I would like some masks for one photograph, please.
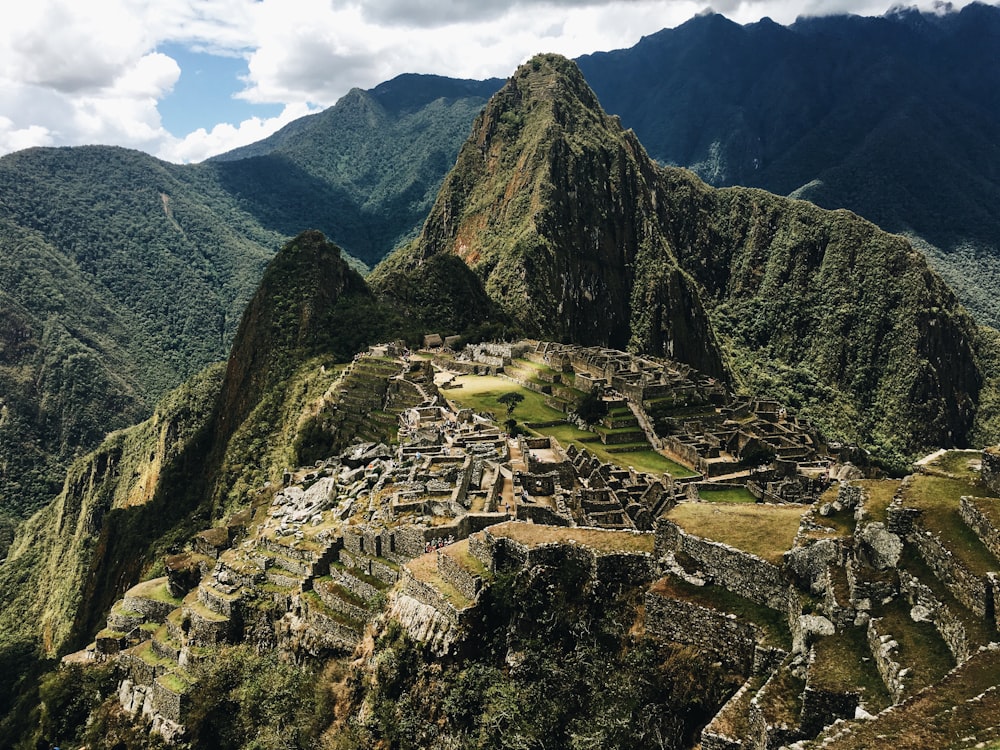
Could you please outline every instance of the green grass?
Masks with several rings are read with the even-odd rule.
[[[881,615],[882,619],[879,625],[879,632],[891,634],[898,644],[897,659],[905,667],[912,668],[908,692],[916,691],[941,679],[955,664],[954,659],[940,635],[930,622],[914,622],[909,615],[909,605],[901,599],[897,599],[885,608]]]
[[[980,477],[981,451],[948,451],[926,465],[928,469],[941,471],[957,478],[973,481]]]
[[[777,565],[781,564],[783,555],[793,544],[805,507],[797,505],[717,504],[682,502],[669,511],[665,517],[676,523],[689,534],[724,543],[753,554]]]
[[[899,480],[863,480],[852,482],[863,488],[866,495],[865,508],[871,520],[886,523],[886,510],[891,502],[894,495],[901,483]]]
[[[502,422],[506,417],[506,408],[496,400],[505,393],[517,392],[525,398],[514,410],[513,415],[519,424],[558,421],[564,420],[565,414],[546,405],[543,396],[502,377],[467,375],[455,378],[463,387],[447,390],[447,397],[460,406],[492,414],[495,420]],[[613,453],[600,442],[583,442],[598,436],[564,422],[551,427],[530,428],[530,432],[556,438],[564,448],[573,443],[579,448],[585,447],[601,461],[615,464],[624,468],[632,467],[641,472],[657,474],[667,473],[676,478],[698,476],[695,472],[665,457],[653,450]]]
[[[756,503],[756,498],[744,487],[735,488],[721,487],[717,489],[699,488],[699,495],[703,501],[711,503]]]
[[[810,672],[810,681],[817,688],[837,692],[855,690],[861,693],[861,699],[869,713],[876,713],[889,706],[892,701],[870,655],[865,628],[846,628],[832,636],[819,639],[815,645],[816,658]]]
[[[514,392],[519,394],[525,399],[513,410],[513,417],[520,424],[531,422],[544,422],[565,419],[565,414],[545,404],[543,395],[527,389],[508,379],[496,376],[463,375],[454,380],[461,384],[461,388],[447,389],[446,397],[463,407],[471,408],[477,411],[491,413],[496,421],[503,422],[506,418],[506,407],[502,404],[498,403],[498,399],[506,393]]]
[[[617,453],[610,449],[619,448],[623,446],[606,446],[599,442],[583,442],[598,437],[593,433],[581,430],[567,422],[556,426],[533,428],[533,432],[557,439],[564,448],[573,443],[578,449],[585,448],[603,462],[613,463],[623,468],[632,467],[641,472],[656,474],[666,473],[675,478],[685,478],[697,476],[697,473],[673,461],[650,448],[646,450]]]
[[[920,522],[923,527],[939,535],[945,545],[963,565],[975,574],[981,575],[987,572],[1000,570],[1000,564],[971,529],[964,523],[959,514],[959,498],[966,495],[976,496],[993,495],[984,485],[930,475],[914,475],[903,497],[904,505],[923,510]]]

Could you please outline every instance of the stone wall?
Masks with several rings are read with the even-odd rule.
[[[934,573],[959,601],[981,617],[986,616],[988,609],[992,609],[993,592],[986,577],[977,575],[964,566],[945,546],[937,535],[927,530],[915,529],[908,539],[918,551]]]
[[[895,658],[898,644],[892,638],[891,634],[882,632],[880,626],[881,618],[874,618],[869,621],[867,631],[867,640],[876,667],[894,702],[899,702],[907,686],[906,678],[909,673]]]
[[[476,600],[483,586],[483,581],[481,577],[474,574],[461,565],[445,548],[436,552],[438,571],[442,578],[456,588],[462,595],[471,600]]]
[[[781,568],[754,555],[721,543],[709,541],[686,533],[671,521],[662,518],[657,521],[656,534],[656,553],[659,558],[669,552],[684,552],[697,561],[705,573],[711,577],[713,582],[742,597],[779,611],[785,611],[787,604],[786,593],[787,585]]]
[[[693,646],[699,650],[711,654],[727,668],[743,674],[750,674],[754,664],[755,647],[760,634],[754,626],[740,620],[734,615],[676,599],[650,589],[645,596],[645,627],[648,632],[669,640]]]
[[[163,679],[158,679],[153,682],[153,710],[165,718],[178,723],[183,723],[186,718],[186,714],[189,707],[189,699],[186,693],[176,691],[164,684]]]
[[[1000,447],[996,446],[990,446],[983,450],[982,456],[981,477],[985,484],[996,493],[1000,493]]]
[[[930,588],[904,569],[899,569],[901,593],[905,596],[911,608],[920,608],[925,611],[918,613],[925,619],[930,619],[959,664],[970,657],[970,645],[966,629],[962,622],[949,607],[938,599]]]
[[[1000,531],[979,507],[980,503],[996,504],[998,500],[968,497],[960,497],[959,510],[962,519],[977,535],[994,557],[1000,558]]]
[[[461,621],[460,611],[444,598],[439,590],[427,583],[416,580],[410,573],[403,573],[401,593],[412,598],[421,603],[434,609],[454,627],[458,626]]]

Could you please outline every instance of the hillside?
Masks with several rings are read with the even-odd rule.
[[[280,237],[261,228],[194,168],[176,167],[137,152],[114,148],[92,147],[69,149],[32,149],[0,158],[0,290],[7,324],[2,327],[4,416],[0,444],[0,513],[23,517],[56,495],[69,463],[110,433],[147,417],[159,396],[208,364],[223,358],[251,289]]]
[[[215,157],[204,165],[217,173],[219,180],[263,226],[288,235],[313,227],[331,237],[350,254],[373,266],[413,233],[426,216],[444,174],[451,168],[458,148],[467,135],[469,124],[502,82],[496,79],[471,81],[426,75],[404,74],[368,90],[354,89],[327,110],[299,119],[263,141]]]
[[[906,242],[845,211],[826,212],[809,204],[743,188],[712,189],[686,170],[658,167],[616,119],[605,115],[574,64],[556,56],[538,56],[518,70],[482,113],[445,182],[419,238],[387,259],[369,278],[376,292],[420,318],[426,303],[404,292],[418,287],[406,279],[443,256],[462,259],[502,311],[528,335],[669,355],[714,376],[734,380],[756,396],[782,398],[820,425],[830,438],[863,444],[895,466],[922,447],[968,440],[983,377],[973,351],[977,327],[920,255]]]
[[[710,184],[754,186],[810,200],[826,208],[848,208],[889,231],[911,233],[929,244],[920,246],[981,322],[996,326],[1000,320],[994,290],[1000,274],[1000,223],[993,208],[1000,197],[1000,150],[994,136],[1000,126],[1000,65],[992,52],[1000,43],[1000,7],[975,3],[953,13],[925,13],[899,7],[882,17],[830,16],[801,19],[785,28],[767,19],[743,27],[715,14],[703,14],[678,27],[651,34],[631,49],[582,56],[577,62],[607,111],[618,114],[658,162],[690,167]]]

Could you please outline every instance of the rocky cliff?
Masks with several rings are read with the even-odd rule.
[[[389,258],[371,277],[376,291],[408,309],[420,309],[412,280],[442,256],[460,258],[479,280],[486,295],[523,331],[532,335],[672,356],[716,377],[730,378],[757,395],[776,396],[802,409],[834,438],[861,443],[894,464],[927,444],[963,445],[972,428],[982,377],[973,351],[978,331],[949,290],[908,243],[843,210],[832,212],[753,189],[712,189],[687,170],[660,167],[650,160],[634,135],[601,109],[573,62],[545,54],[522,66],[485,108],[446,180],[419,238]]]

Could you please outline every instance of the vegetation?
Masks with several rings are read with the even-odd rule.
[[[783,553],[792,547],[805,507],[794,505],[781,506],[737,504],[725,505],[684,502],[667,512],[666,517],[691,534],[727,544],[754,554],[775,564],[781,563]]]
[[[353,696],[354,710],[327,733],[328,747],[343,750],[381,745],[403,748],[454,746],[477,748],[552,747],[641,747],[686,741],[692,731],[718,708],[727,693],[735,687],[717,667],[683,649],[661,645],[643,636],[628,633],[636,614],[630,595],[602,599],[585,593],[585,573],[559,567],[500,577],[489,590],[489,598],[478,625],[484,633],[475,652],[458,662],[428,662],[421,649],[391,624],[377,641],[370,669],[360,673]],[[504,665],[509,653],[517,654],[515,664]]]

